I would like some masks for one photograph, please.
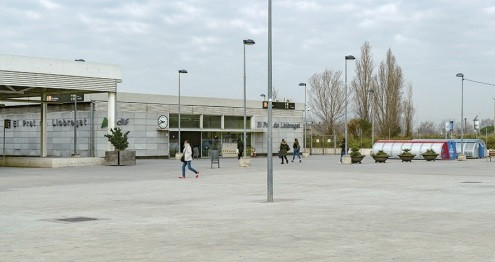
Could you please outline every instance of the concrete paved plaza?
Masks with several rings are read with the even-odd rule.
[[[193,161],[193,166],[201,170],[201,179],[195,179],[190,171],[186,180],[177,179],[180,172],[178,160],[138,160],[138,165],[131,167],[108,167],[104,166],[48,169],[0,168],[0,261],[495,261],[495,163],[484,160],[448,161],[402,163],[398,160],[389,160],[384,164],[375,164],[369,156],[360,164],[345,166],[338,164],[338,156],[313,156],[303,162],[280,165],[279,160],[274,157],[274,203],[266,203],[266,158],[255,158],[251,168],[240,168],[234,159],[222,159],[221,168],[210,169],[208,160]],[[57,220],[78,217],[97,218],[91,221],[67,222]]]

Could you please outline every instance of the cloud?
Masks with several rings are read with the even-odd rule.
[[[484,8],[484,10],[487,14],[491,14],[495,15],[495,6],[492,6]]]
[[[110,32],[131,33],[129,34],[136,33],[143,34],[148,31],[149,25],[145,23],[136,21],[116,21],[93,17],[87,15],[81,14],[79,17],[80,21],[88,27],[91,31],[95,32],[104,33]]]
[[[397,22],[405,19],[404,15],[400,12],[399,7],[400,3],[391,3],[383,5],[374,8],[366,9],[358,13],[358,17],[362,17],[362,21],[358,24],[362,27],[373,27],[386,22]]]
[[[401,33],[397,34],[394,36],[394,40],[399,43],[403,43],[408,41],[408,39],[401,34],[399,34]]]
[[[50,0],[38,0],[38,1],[45,9],[49,10],[53,10],[59,8],[60,6],[56,3]]]
[[[316,1],[308,1],[302,0],[294,1],[287,0],[283,1],[278,1],[275,3],[277,6],[289,9],[294,9],[302,11],[312,11],[317,10],[321,7],[320,6]]]

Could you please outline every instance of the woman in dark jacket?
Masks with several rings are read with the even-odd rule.
[[[294,150],[292,162],[294,162],[296,155],[299,159],[300,164],[302,162],[300,154],[300,146],[298,140],[299,139],[295,139],[293,146],[293,150]]]
[[[342,157],[346,154],[345,149],[345,139],[343,139],[341,145],[340,143],[341,151],[339,164],[340,163],[342,162]]]
[[[284,164],[284,158],[285,158],[287,165],[288,163],[287,153],[290,149],[290,147],[289,146],[283,138],[280,145],[280,150],[282,161],[281,165],[282,164]]]

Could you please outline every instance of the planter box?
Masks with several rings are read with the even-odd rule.
[[[430,161],[435,161],[436,157],[437,159],[438,154],[422,154],[423,158],[425,158],[425,160]]]
[[[132,150],[126,150],[122,151],[105,151],[105,157],[106,165],[113,166],[126,166],[135,165],[136,163],[136,151]]]
[[[388,154],[387,156],[383,156],[379,155],[381,156],[372,155],[372,156],[375,161],[375,163],[385,163],[385,161],[389,158]]]
[[[416,155],[412,154],[413,155],[404,155],[400,154],[402,155],[398,155],[402,161],[403,162],[411,162],[411,160],[413,160]]]
[[[118,151],[105,151],[105,161],[107,166],[118,166],[119,164],[119,156]]]
[[[360,156],[351,156],[351,163],[361,163],[362,159],[366,156],[362,155]]]
[[[125,150],[119,152],[119,165],[122,166],[127,166],[136,165],[136,151],[134,150]]]

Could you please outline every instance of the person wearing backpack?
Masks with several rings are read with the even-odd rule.
[[[284,157],[286,162],[288,165],[288,162],[287,153],[290,149],[289,145],[286,143],[285,139],[282,139],[280,146],[280,151],[282,160],[281,164],[284,164]]]
[[[302,161],[300,154],[300,145],[297,138],[294,140],[293,149],[294,149],[293,158],[291,162],[294,162],[295,157],[297,156],[299,159],[299,163],[303,162]]]

